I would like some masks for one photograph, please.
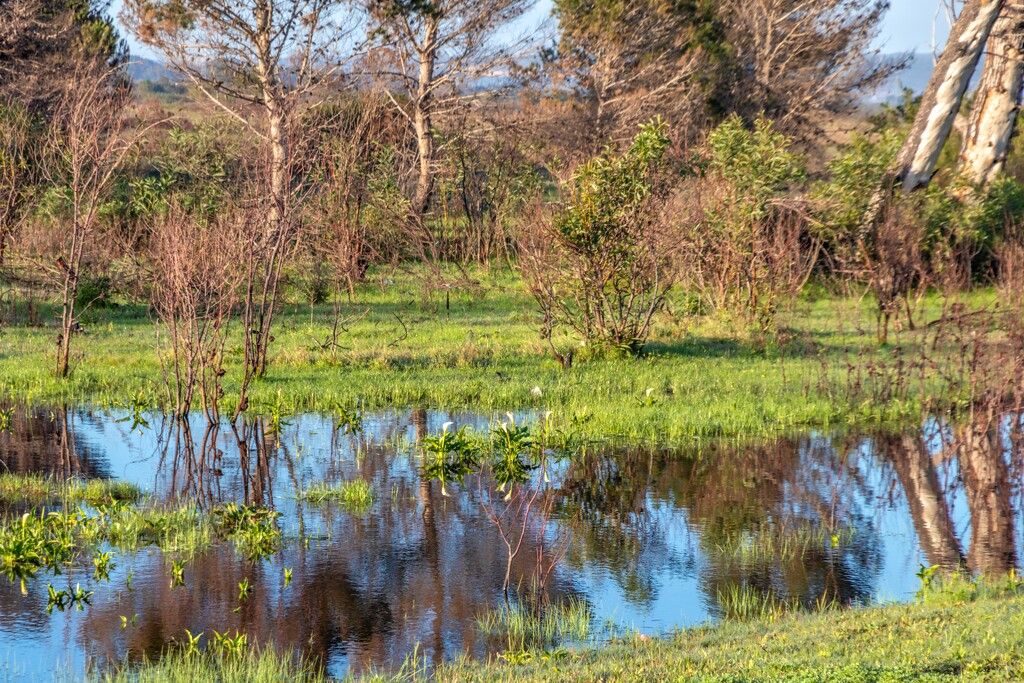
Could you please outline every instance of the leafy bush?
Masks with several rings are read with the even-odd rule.
[[[86,276],[79,281],[75,304],[77,309],[83,310],[87,308],[105,308],[111,304],[111,297],[113,290],[111,279],[106,276]]]
[[[709,134],[700,174],[686,195],[690,204],[680,217],[681,257],[692,289],[700,293],[706,308],[732,313],[740,311],[761,336],[774,330],[778,301],[783,294],[795,294],[813,263],[816,252],[806,243],[804,222],[787,198],[790,188],[805,177],[802,159],[790,150],[791,140],[774,130],[771,120],[760,118],[751,129],[737,116],[732,116]]]
[[[544,314],[543,335],[564,366],[572,359],[554,348],[552,333],[559,326],[568,326],[586,342],[638,355],[648,337],[652,318],[661,308],[675,276],[667,253],[671,244],[661,222],[661,205],[666,193],[666,153],[669,143],[666,125],[659,119],[643,125],[627,151],[620,156],[609,150],[579,167],[568,182],[566,205],[549,220],[541,218],[523,240],[521,265],[529,288]]]

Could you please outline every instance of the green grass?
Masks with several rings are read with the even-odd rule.
[[[251,649],[235,656],[224,656],[207,652],[172,650],[156,661],[124,666],[120,670],[89,678],[94,683],[191,683],[195,682],[224,683],[281,683],[287,681],[310,683],[320,683],[327,681],[316,668],[299,662],[295,656],[288,654],[279,654],[273,648]]]
[[[771,564],[778,561],[789,562],[803,560],[809,553],[823,551],[828,548],[846,547],[855,540],[855,529],[847,527],[834,530],[804,522],[789,526],[777,526],[769,522],[749,528],[725,531],[723,537],[710,548],[709,552],[731,559],[746,566]]]
[[[356,479],[343,482],[337,485],[331,485],[324,483],[314,483],[299,495],[302,499],[314,504],[337,503],[350,512],[361,513],[368,511],[376,498],[375,490],[370,483],[360,479]]]
[[[374,273],[357,291],[355,303],[344,304],[342,316],[353,316],[335,347],[323,344],[331,328],[331,304],[311,308],[294,300],[283,307],[275,332],[268,377],[252,386],[251,410],[272,406],[283,413],[400,407],[470,409],[496,415],[519,409],[552,410],[566,425],[573,416],[586,416],[577,429],[588,437],[673,442],[712,437],[766,437],[802,429],[881,420],[909,420],[919,417],[923,408],[918,393],[896,401],[851,400],[840,388],[846,380],[846,365],[863,347],[884,363],[893,360],[898,346],[906,359],[920,341],[916,333],[895,333],[889,348],[876,349],[871,302],[808,295],[782,317],[791,343],[765,349],[747,341],[724,321],[686,315],[687,299],[681,293],[657,320],[646,355],[638,360],[579,355],[572,369],[562,370],[539,339],[537,308],[518,280],[506,271],[473,272],[477,286],[452,290],[447,308],[443,292],[425,300],[420,286],[408,276]],[[70,380],[56,380],[51,373],[52,330],[47,312],[39,316],[43,326],[9,325],[0,331],[0,398],[33,404],[91,402],[102,406],[159,405],[167,402],[153,322],[140,305],[86,311],[82,318],[86,333],[74,340],[79,359]],[[231,410],[237,400],[243,351],[236,321],[227,348],[224,407]],[[925,321],[938,318],[940,302],[932,297],[918,318]],[[971,307],[991,303],[995,293],[983,290],[969,295]],[[566,335],[558,344],[577,343]]]
[[[1019,594],[969,588],[970,582],[961,582],[963,592],[936,591],[924,602],[817,613],[793,613],[689,629],[663,639],[634,636],[618,639],[601,647],[524,653],[517,657],[488,663],[459,662],[431,671],[420,654],[414,654],[399,673],[370,674],[352,680],[362,683],[434,682],[441,683],[643,682],[734,683],[1000,683],[1024,679],[1024,599]],[[94,675],[90,680],[108,683],[144,682],[148,683],[272,681],[323,682],[316,668],[265,647],[230,657],[173,650],[158,661],[123,668],[116,673]]]
[[[47,573],[59,573],[68,565],[85,564],[106,545],[117,551],[131,552],[147,546],[156,546],[180,563],[187,562],[210,547],[219,538],[230,541],[252,559],[273,555],[279,549],[282,535],[275,522],[280,513],[264,509],[228,503],[206,514],[190,503],[171,507],[137,506],[137,489],[121,482],[105,482],[93,485],[71,483],[61,486],[50,478],[7,475],[0,478],[0,489],[8,499],[16,495],[39,506],[25,513],[0,518],[0,574],[12,581],[25,581]],[[93,501],[95,509],[77,506],[77,501]],[[53,498],[54,489],[63,491],[64,498]],[[56,500],[61,501],[56,510],[47,506]]]
[[[593,651],[570,652],[560,656],[537,657],[525,665],[513,667],[464,666],[440,673],[439,681],[519,681],[530,683],[545,681],[681,681],[706,682],[745,681],[832,681],[839,683],[1013,681],[1024,677],[1024,602],[1018,597],[955,604],[895,606],[808,615],[787,615],[771,621],[729,622],[723,625],[687,631],[665,640],[633,638]]]

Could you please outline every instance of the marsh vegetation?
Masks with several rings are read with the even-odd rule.
[[[1021,528],[1024,523],[1024,148],[1014,132],[1024,70],[1020,1],[966,0],[950,9],[951,37],[924,92],[871,103],[909,61],[877,48],[886,0],[790,0],[687,2],[553,0],[550,25],[529,31],[530,0],[124,0],[113,18],[105,2],[8,0],[0,8],[0,651],[10,652],[9,677],[110,680],[547,679],[1012,679],[1020,675]],[[126,36],[160,58],[177,82],[133,83]],[[967,89],[986,53],[977,91]]]

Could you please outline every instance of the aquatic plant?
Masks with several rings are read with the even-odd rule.
[[[183,652],[186,654],[195,654],[199,652],[198,646],[202,637],[205,632],[201,632],[197,634],[193,634],[189,629],[185,629],[186,637]]]
[[[340,405],[335,406],[336,424],[336,430],[353,434],[357,434],[363,432],[363,416],[361,410],[357,407],[350,408]]]
[[[146,415],[153,407],[147,396],[141,391],[137,391],[130,399],[121,405],[131,413],[127,416],[117,420],[118,423],[131,422],[129,433],[138,430],[141,435],[144,429],[148,429],[150,425]]]
[[[117,566],[112,560],[112,553],[108,551],[98,553],[93,557],[94,571],[94,579],[99,580],[109,581],[109,572]]]
[[[90,605],[91,598],[94,594],[94,591],[88,591],[84,589],[78,583],[71,591],[63,590],[56,590],[55,590],[51,583],[48,587],[48,602],[46,610],[50,614],[55,608],[60,612],[64,612],[67,608],[72,606],[78,611],[84,611],[85,606]]]
[[[213,509],[212,514],[222,535],[231,540],[253,560],[264,558],[277,552],[282,536],[281,532],[277,527],[276,521],[282,514],[263,507],[241,505],[234,503],[228,503]]]
[[[716,591],[716,602],[721,615],[727,619],[741,621],[759,621],[774,622],[785,614],[810,609],[821,611],[836,609],[840,606],[834,597],[824,593],[809,609],[796,599],[784,599],[779,597],[772,591],[760,590],[745,584],[734,584]]]
[[[466,426],[456,431],[448,431],[453,423],[447,421],[443,426],[441,435],[427,436],[420,441],[420,447],[426,455],[423,467],[423,477],[441,482],[441,495],[448,496],[446,484],[452,482],[462,484],[466,476],[478,466],[479,458],[479,449],[476,443],[466,435]]]
[[[494,478],[499,485],[498,490],[503,493],[509,490],[505,500],[511,499],[513,485],[529,481],[530,472],[538,468],[540,463],[531,454],[536,445],[528,427],[516,425],[512,414],[508,414],[509,421],[501,423],[491,431],[491,445],[494,458],[491,467]]]
[[[239,584],[239,602],[245,602],[251,594],[252,590],[252,585],[246,576]]]
[[[281,392],[278,391],[276,401],[272,403],[263,403],[261,412],[266,422],[266,430],[267,434],[279,437],[285,427],[291,424],[286,418],[290,415],[290,411],[286,408],[282,400]]]
[[[66,479],[40,474],[24,474],[2,473],[0,477],[0,500],[10,504],[25,504],[33,506],[53,506],[84,502],[94,506],[111,504],[115,502],[136,502],[142,498],[142,491],[136,486],[128,482],[106,479]]]
[[[226,639],[222,648],[233,651],[227,656],[215,647],[215,639],[206,651],[199,649],[199,640],[204,634],[200,633],[193,637],[190,633],[180,647],[172,648],[158,658],[125,665],[91,675],[89,680],[98,683],[194,683],[198,681],[216,681],[220,683],[279,683],[286,681],[293,683],[328,683],[321,668],[313,662],[307,662],[293,652],[282,653],[271,647],[252,647],[228,645]]]
[[[80,510],[71,513],[53,512],[43,515],[25,513],[17,521],[8,521],[0,527],[0,573],[14,581],[21,581],[23,592],[25,580],[32,578],[42,569],[53,569],[71,562],[77,551],[75,529],[86,516]]]
[[[837,529],[802,521],[790,524],[779,524],[769,521],[747,528],[725,531],[709,550],[714,553],[746,566],[767,564],[782,561],[792,561],[804,559],[811,553],[836,550],[851,543],[856,534],[855,528],[847,526]]]
[[[237,657],[244,653],[248,645],[248,639],[247,635],[236,630],[234,636],[228,636],[226,630],[223,634],[213,629],[213,638],[209,644],[213,652],[228,657]]]
[[[132,550],[153,544],[169,552],[175,552],[190,557],[210,544],[210,525],[192,508],[167,511],[150,509],[139,510],[125,503],[116,503],[94,512],[81,508],[43,512],[27,512],[16,519],[0,521],[0,573],[11,580],[24,582],[42,571],[60,572],[60,568],[92,554],[95,579],[107,579],[114,565],[112,551],[96,549],[106,543],[114,548]]]
[[[172,560],[171,565],[171,581],[170,588],[173,589],[179,586],[184,586],[184,576],[185,562],[177,560]]]

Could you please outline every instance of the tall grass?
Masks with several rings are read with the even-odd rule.
[[[856,529],[845,527],[834,531],[823,526],[806,523],[799,523],[787,528],[770,524],[759,525],[751,529],[731,531],[713,545],[713,552],[731,559],[745,565],[757,565],[781,561],[787,562],[802,559],[809,553],[848,546],[854,539]]]
[[[326,683],[327,679],[317,667],[303,661],[293,653],[280,654],[271,647],[259,649],[250,649],[232,656],[197,651],[171,650],[157,660],[133,664],[126,664],[117,670],[91,675],[88,680],[92,683],[280,683],[288,681],[296,683]]]
[[[593,635],[593,613],[589,605],[583,600],[573,597],[557,603],[543,606],[537,609],[517,604],[490,610],[477,619],[477,628],[485,635],[501,639],[510,650],[531,651],[554,647],[566,643],[586,643]]]
[[[778,683],[793,681],[840,681],[847,683],[913,682],[918,683],[1008,683],[1024,680],[1024,659],[1019,642],[1024,628],[1024,596],[1012,595],[999,598],[980,596],[977,600],[931,604],[894,605],[816,614],[782,614],[767,620],[755,618],[683,630],[659,639],[639,635],[623,638],[594,649],[564,650],[526,658],[516,663],[457,661],[433,668],[418,649],[400,669],[347,677],[345,683],[534,683],[612,681],[616,683],[758,681]],[[118,671],[90,675],[90,683],[276,682],[325,683],[324,677],[313,667],[289,655],[281,655],[269,650],[245,652],[233,658],[197,653],[170,652],[161,660],[124,667]]]
[[[744,584],[730,584],[724,589],[716,590],[716,603],[721,614],[726,620],[747,621],[755,620],[770,623],[776,621],[784,615],[805,610],[804,605],[799,600],[779,598],[774,592],[754,588]],[[815,612],[839,609],[838,602],[824,594],[812,608]]]

